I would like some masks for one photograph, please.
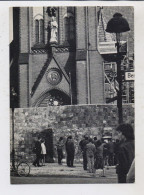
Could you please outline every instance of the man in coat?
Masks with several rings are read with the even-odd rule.
[[[131,166],[132,163],[134,159],[134,152],[135,148],[134,143],[134,132],[133,127],[129,124],[122,124],[118,126],[116,130],[119,132],[119,136],[121,141],[121,143],[119,147],[118,154],[118,163],[116,171],[118,175],[118,182],[121,183],[126,183],[127,175]]]
[[[40,162],[41,154],[41,139],[39,136],[37,140],[35,143],[35,148],[36,158],[34,162],[33,163],[34,166],[36,166],[40,167],[39,160]]]
[[[59,163],[57,164],[62,165],[63,153],[64,142],[63,141],[63,137],[60,137],[58,142],[57,143],[56,147],[57,146],[58,162]]]
[[[66,143],[65,147],[66,145],[67,159],[67,166],[69,167],[73,167],[74,155],[75,151],[74,142],[72,139],[72,136],[69,136],[67,139]]]
[[[87,162],[86,149],[86,145],[90,142],[88,140],[88,136],[84,135],[84,139],[81,140],[79,144],[80,148],[82,152],[83,158],[83,169],[86,170],[87,170]]]
[[[92,143],[93,141],[90,137],[89,142],[90,143],[86,144],[86,152],[88,167],[88,169],[90,173],[94,173],[95,172],[94,165],[94,161],[96,153],[96,148],[94,144]]]

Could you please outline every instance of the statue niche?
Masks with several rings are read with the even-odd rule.
[[[51,21],[49,23],[50,37],[49,41],[50,43],[51,44],[59,42],[58,41],[58,25],[56,19],[56,8],[54,7],[48,7],[47,10],[48,16],[50,17]]]

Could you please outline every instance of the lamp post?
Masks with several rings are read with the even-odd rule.
[[[119,85],[119,90],[117,92],[117,102],[118,112],[119,120],[119,124],[123,123],[123,119],[122,106],[122,78],[121,67],[121,63],[120,46],[120,37],[121,33],[126,32],[130,30],[129,25],[126,19],[121,16],[123,15],[119,13],[115,13],[112,19],[110,19],[107,25],[106,32],[111,33],[115,33],[116,35],[116,39],[117,55],[117,61],[116,59],[117,65],[117,78]]]

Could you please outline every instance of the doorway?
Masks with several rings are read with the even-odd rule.
[[[42,131],[40,136],[45,140],[46,152],[47,152],[46,157],[46,159],[45,159],[47,163],[54,163],[54,159],[53,158],[54,154],[53,143],[53,130],[51,128],[47,128],[49,129],[46,129]]]

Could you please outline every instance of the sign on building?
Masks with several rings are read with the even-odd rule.
[[[135,73],[133,72],[125,72],[125,81],[134,81],[135,75]]]

